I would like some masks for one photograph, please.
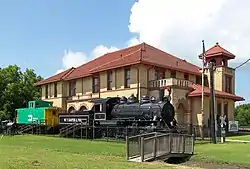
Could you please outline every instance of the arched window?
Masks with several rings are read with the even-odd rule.
[[[81,106],[79,110],[80,111],[88,110],[87,109],[87,107],[85,106]]]
[[[74,113],[75,109],[74,107],[70,107],[68,110],[68,113]]]

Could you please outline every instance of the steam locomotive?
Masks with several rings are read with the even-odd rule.
[[[109,128],[116,138],[119,135],[124,135],[125,130],[129,131],[133,133],[136,129],[137,134],[139,133],[150,132],[160,130],[167,130],[172,132],[176,132],[176,122],[174,118],[175,114],[174,108],[169,99],[166,96],[162,101],[158,101],[153,97],[143,96],[140,101],[137,101],[137,98],[132,95],[128,98],[124,97],[116,97],[101,99],[93,99],[94,107],[90,110],[76,111],[72,114],[59,114],[59,125],[63,126],[69,124],[83,124],[86,126],[92,126],[96,128],[95,133],[98,133],[102,135],[106,135],[103,131]]]

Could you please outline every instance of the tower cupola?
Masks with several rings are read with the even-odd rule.
[[[228,67],[228,60],[233,59],[235,59],[235,55],[231,53],[225,49],[220,46],[219,43],[216,43],[214,46],[205,52],[205,61],[206,63],[213,62],[214,62],[216,66],[223,66]],[[201,60],[203,55],[201,53],[199,56],[199,57]]]

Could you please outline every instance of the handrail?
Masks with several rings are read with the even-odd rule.
[[[130,136],[129,139],[140,137],[144,136],[151,135],[154,133],[156,133],[158,132],[154,132],[152,133],[147,133],[134,136]]]
[[[151,132],[153,133],[148,133],[130,137],[126,136],[127,158],[127,160],[130,160],[130,158],[138,158],[140,157],[141,162],[146,160],[153,159],[166,155],[177,154],[175,153],[182,155],[193,155],[194,151],[194,135],[182,134],[174,133],[170,133],[164,134],[166,133]],[[130,143],[135,137],[135,142]],[[130,154],[130,146],[132,146],[131,148],[132,152]],[[155,136],[150,136],[150,135],[154,135]],[[151,137],[146,137],[149,136]]]
[[[62,133],[66,132],[66,131],[71,129],[79,125],[80,124],[73,124],[63,130],[59,132]]]

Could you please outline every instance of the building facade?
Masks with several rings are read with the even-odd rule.
[[[201,82],[201,68],[186,61],[164,52],[156,48],[144,43],[107,54],[95,59],[76,68],[72,68],[34,84],[42,89],[42,100],[53,101],[53,105],[62,108],[69,113],[78,110],[91,109],[93,105],[88,101],[94,98],[119,97],[123,96],[128,97],[133,94],[139,98],[144,95],[153,96],[159,99],[166,95],[170,96],[172,105],[174,105],[176,113],[176,119],[178,123],[186,123],[196,125],[202,125],[201,102],[202,89]],[[227,114],[228,120],[234,120],[234,112],[235,102],[244,100],[243,98],[235,95],[235,74],[234,69],[228,67],[228,61],[235,58],[235,56],[223,48],[218,43],[210,49],[206,51],[206,62],[215,62],[216,68],[214,74],[215,98],[215,111],[217,115]],[[210,75],[209,71],[206,67],[204,71],[205,75],[204,82],[205,82],[204,95],[204,124],[208,125],[210,110],[210,88],[209,90]]]

